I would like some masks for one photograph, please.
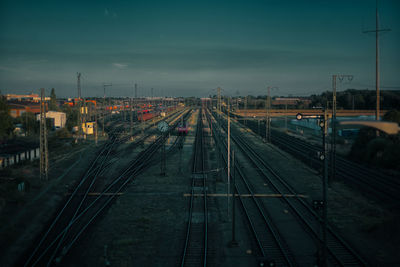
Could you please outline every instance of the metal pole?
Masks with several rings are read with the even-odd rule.
[[[376,28],[375,32],[376,42],[376,119],[378,122],[380,115],[380,99],[379,76],[379,44],[378,40],[379,40],[378,36],[379,32],[379,28],[378,9],[378,0],[376,0]]]
[[[106,86],[107,85],[103,84],[104,93],[103,98],[103,106],[104,110],[103,108],[102,121],[103,121],[102,126],[102,133],[104,137],[105,135],[105,128],[104,130],[105,118],[104,119],[106,111],[105,95]]]
[[[287,132],[288,131],[287,124],[288,111],[287,108],[287,102],[286,100],[285,107],[285,131]]]
[[[268,120],[269,116],[268,105],[268,100],[270,92],[270,88],[268,85],[267,90],[267,94],[265,106],[266,110],[265,128],[265,142],[268,142]]]
[[[380,81],[379,72],[379,32],[384,31],[389,31],[392,29],[379,29],[379,25],[378,4],[378,0],[376,0],[376,26],[375,30],[362,31],[364,32],[362,33],[369,33],[373,32],[375,33],[376,49],[375,57],[376,57],[376,104],[376,120],[379,120],[380,116],[380,90],[379,85]],[[379,134],[378,130],[376,134]]]
[[[247,125],[246,116],[247,118],[247,95],[245,98],[245,112],[244,116],[245,114],[244,125]]]
[[[166,158],[165,149],[165,145],[166,139],[165,141],[166,136],[167,135],[163,133],[163,137],[162,152],[161,170],[161,175],[165,176],[166,174]]]
[[[331,156],[331,180],[332,182],[335,178],[335,174],[336,152],[336,109],[337,105],[336,100],[336,81],[337,75],[333,75],[333,95],[332,114],[332,121],[331,119],[332,126],[332,130],[331,149],[332,147]]]
[[[267,101],[268,107],[268,112],[267,116],[268,118],[267,122],[268,126],[268,137],[267,142],[271,142],[271,118],[270,114],[271,110],[271,102],[270,91],[270,87],[268,87],[268,103]]]
[[[40,178],[47,181],[48,179],[48,170],[49,166],[48,155],[47,131],[46,116],[45,92],[44,88],[41,88],[40,114]]]
[[[228,97],[227,106],[228,125],[227,136],[227,159],[227,207],[228,217],[229,215],[229,202],[230,184],[230,100]]]
[[[235,191],[236,193],[235,189],[236,169],[236,165],[235,152],[233,149],[232,154],[233,169],[234,175],[233,173],[232,188],[233,186],[232,191],[232,239],[230,243],[231,248],[232,247],[236,247],[238,246],[238,242],[236,240],[236,231],[235,212],[235,196],[236,198]]]
[[[104,112],[102,117],[103,123],[103,127],[102,125],[103,131],[103,136],[105,136],[105,130],[104,130],[106,110],[106,86],[112,86],[112,84],[105,84],[104,82],[103,87],[104,91],[103,100],[103,104],[104,110],[103,110]]]
[[[94,124],[95,128],[95,143],[97,146],[98,142],[98,132],[97,117],[97,100],[95,106],[94,104],[95,112],[95,126]]]
[[[323,262],[324,266],[327,266],[327,209],[328,207],[327,202],[327,198],[328,176],[328,162],[326,144],[326,140],[328,125],[327,115],[327,111],[325,108],[324,113],[324,118],[323,116],[324,123],[322,131],[323,131],[323,144],[324,168],[323,183],[322,187],[323,191]]]

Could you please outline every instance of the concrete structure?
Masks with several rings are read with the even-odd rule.
[[[0,154],[0,169],[19,163],[19,162],[28,160],[32,161],[39,158],[39,148],[32,148],[27,150],[14,152],[10,154]]]
[[[49,111],[46,114],[46,118],[53,118],[54,120],[54,127],[57,128],[61,128],[65,127],[66,121],[66,113],[63,112]]]
[[[66,121],[66,113],[62,112],[52,111],[48,111],[46,114],[46,118],[48,118],[53,119],[54,123],[54,127],[57,128],[61,128],[65,127]],[[41,116],[37,115],[37,120],[40,121],[40,117]]]

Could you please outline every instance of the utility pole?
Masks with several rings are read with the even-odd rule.
[[[287,107],[287,99],[285,102],[285,132],[289,131],[288,130],[287,125],[288,112]]]
[[[221,111],[221,89],[219,86],[217,89],[218,98],[217,101],[217,110],[219,114]]]
[[[150,104],[153,105],[154,103],[153,104],[154,99],[153,98],[154,88],[151,88],[151,97]]]
[[[228,116],[227,120],[228,124],[227,131],[227,205],[228,219],[229,217],[229,202],[230,184],[230,160],[231,162],[230,155],[230,99],[228,96],[227,103],[227,116]]]
[[[135,96],[134,94],[135,98],[135,99],[139,96],[137,95],[138,91],[137,84],[136,82],[134,86],[135,88]]]
[[[270,136],[271,132],[270,127],[270,111],[271,107],[270,96],[270,92],[271,88],[272,87],[268,86],[267,91],[266,108],[266,134],[265,138],[266,142],[270,142]]]
[[[235,152],[233,149],[232,153],[233,173],[232,190],[232,239],[229,244],[230,247],[236,247],[239,245],[236,239],[236,227],[235,208],[235,202],[236,194],[235,196],[236,185],[235,181],[236,177],[236,165]]]
[[[337,133],[336,126],[336,117],[337,105],[336,88],[337,82],[336,84],[336,80],[338,77],[340,82],[341,81],[345,78],[347,78],[350,82],[353,78],[354,77],[351,75],[332,75],[333,98],[332,105],[332,117],[331,121],[332,127],[331,150],[331,158],[330,162],[331,166],[331,181],[335,179],[336,169],[336,137]]]
[[[105,132],[104,127],[105,123],[106,107],[106,87],[108,86],[112,86],[112,84],[103,83],[104,94],[103,97],[103,117],[102,115],[103,124],[102,129],[103,127],[103,136],[105,136]]]
[[[95,130],[94,128],[95,132],[95,143],[97,146],[98,142],[98,132],[97,117],[97,98],[95,98],[94,109],[95,107],[95,125],[94,123]]]
[[[322,131],[323,139],[323,153],[322,151],[323,159],[323,169],[324,171],[322,188],[323,190],[323,230],[322,228],[323,236],[323,249],[322,253],[323,257],[323,266],[327,266],[327,207],[328,209],[327,200],[327,196],[328,190],[327,192],[328,182],[328,168],[327,147],[326,140],[328,132],[328,118],[327,111],[326,109],[324,110],[323,119]]]
[[[130,129],[131,141],[133,138],[133,98],[132,100],[133,96],[132,98],[131,96],[129,105],[130,109]]]
[[[40,112],[40,179],[43,180],[48,180],[48,169],[49,167],[48,154],[47,129],[46,120],[46,110],[45,93],[45,89],[41,88]]]
[[[371,30],[363,31],[363,33],[369,33],[374,32],[375,34],[376,49],[375,53],[376,61],[376,74],[375,72],[376,78],[376,120],[378,121],[380,118],[380,89],[379,62],[379,32],[387,32],[392,30],[390,29],[379,29],[378,5],[378,0],[376,0],[376,26],[375,30]]]
[[[245,98],[245,104],[244,102],[245,106],[244,108],[245,110],[245,115],[244,113],[245,118],[244,121],[244,125],[247,125],[247,120],[246,122],[247,114],[247,95]]]

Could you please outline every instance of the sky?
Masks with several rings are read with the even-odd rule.
[[[39,88],[45,88],[48,93],[53,87],[58,97],[77,97],[77,72],[81,73],[82,96],[103,96],[103,83],[111,83],[112,87],[107,87],[106,96],[133,96],[133,83],[138,83],[138,96],[150,96],[153,87],[155,96],[197,96],[202,97],[216,94],[216,87],[222,87],[224,95],[265,95],[267,86],[277,87],[272,91],[273,95],[293,95],[304,96],[332,89],[332,74],[345,74],[354,75],[352,81],[338,82],[338,90],[344,90],[348,88],[375,89],[375,35],[362,32],[375,29],[375,0],[292,0],[234,1],[202,0],[168,1],[162,0],[132,1],[82,1],[1,0],[0,5],[0,89],[2,93],[20,93],[39,92]],[[400,0],[379,0],[380,29],[392,29],[380,35],[380,68],[382,89],[400,89]]]

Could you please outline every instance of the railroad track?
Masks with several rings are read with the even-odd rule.
[[[261,261],[268,266],[297,266],[297,265],[289,248],[277,227],[271,215],[264,207],[262,202],[254,196],[254,189],[252,185],[248,180],[239,161],[235,160],[233,170],[234,176],[238,176],[241,179],[234,181],[232,187],[233,187],[232,194],[237,197],[240,203],[259,252]],[[215,130],[213,135],[217,144],[223,147],[223,151],[227,151],[227,145],[225,139],[218,140],[218,135]],[[227,165],[227,157],[226,153],[222,153],[223,160]],[[208,121],[213,120],[207,112]],[[250,195],[251,197],[242,198],[242,195]],[[225,169],[226,175],[228,171]]]
[[[208,242],[208,221],[207,198],[207,186],[205,170],[205,148],[203,134],[203,110],[200,108],[197,125],[194,150],[192,170],[191,191],[188,220],[186,234],[185,242],[181,258],[181,266],[207,266]],[[197,193],[203,194],[203,196],[193,196]]]
[[[233,134],[231,136],[236,145],[251,162],[258,171],[260,175],[268,184],[268,189],[275,193],[283,196],[280,199],[292,212],[297,220],[303,225],[303,227],[312,238],[317,241],[317,246],[321,246],[322,240],[320,236],[321,218],[304,199],[297,197],[291,198],[285,197],[285,194],[297,195],[295,191],[261,156],[261,155],[254,151],[254,150],[239,132],[232,130]],[[329,263],[335,266],[367,266],[367,264],[363,258],[352,248],[330,227],[328,227],[327,236],[327,243],[328,259]],[[296,250],[296,248],[292,248],[292,252]],[[287,242],[290,243],[289,239]]]
[[[103,147],[83,178],[79,183],[66,202],[61,208],[53,220],[45,231],[39,238],[32,249],[28,253],[24,261],[19,264],[21,266],[52,266],[60,262],[64,258],[80,237],[103,211],[113,201],[132,179],[150,165],[151,160],[165,140],[165,136],[160,136],[146,149],[139,153],[135,159],[131,161],[118,177],[115,178],[95,197],[89,195],[95,188],[97,178],[107,165],[110,153],[118,142],[117,134],[112,134],[109,140]],[[176,126],[176,122],[172,129]]]
[[[397,193],[400,192],[400,180],[396,177],[388,175],[379,171],[350,161],[339,155],[336,155],[336,176],[343,181],[361,190],[371,196],[371,195],[378,199],[388,202],[400,204],[400,195]],[[322,169],[322,162],[318,159],[317,155],[321,150],[321,148],[300,139],[272,129],[271,134],[271,142],[275,145],[298,158],[306,164],[315,169],[320,170]],[[257,125],[249,121],[248,122],[249,128],[252,129],[254,133],[256,133]],[[261,132],[261,133],[265,133],[265,127]],[[330,174],[331,170],[329,169],[328,173]]]

